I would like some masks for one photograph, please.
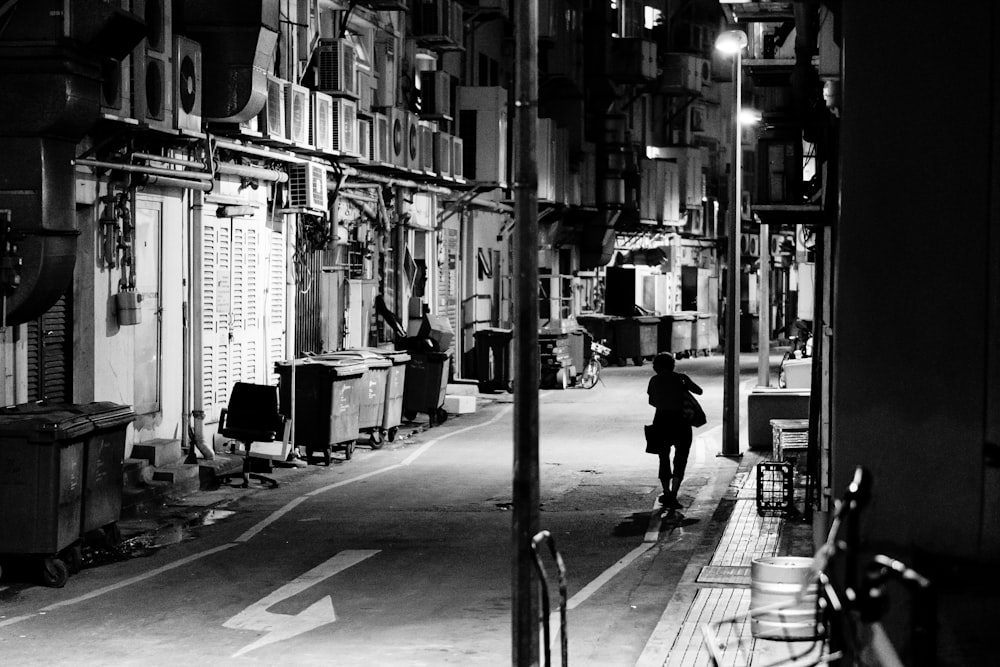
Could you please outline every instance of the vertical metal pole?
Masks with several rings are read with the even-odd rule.
[[[534,536],[539,530],[539,473],[538,450],[539,415],[538,283],[537,163],[535,158],[537,86],[537,0],[515,2],[516,77],[515,216],[514,252],[514,394],[513,409],[514,441],[512,553],[513,557],[512,596],[513,664],[522,667],[538,665],[539,656],[539,587],[534,572],[531,544]]]
[[[741,128],[739,118],[742,92],[741,85],[741,54],[738,50],[733,58],[734,103],[732,118],[733,143],[732,166],[733,172],[729,211],[727,257],[728,266],[726,291],[727,297],[724,381],[722,456],[740,456],[739,431],[739,384],[740,380],[739,365],[740,341],[740,241],[741,219],[742,166]]]
[[[760,251],[759,264],[759,281],[758,292],[759,296],[758,317],[758,387],[769,387],[770,323],[770,294],[771,260],[769,225],[762,222],[759,226],[760,239],[759,244]]]

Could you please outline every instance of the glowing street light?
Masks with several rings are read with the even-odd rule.
[[[732,122],[733,145],[731,162],[733,175],[729,200],[727,259],[728,265],[726,288],[727,305],[726,310],[726,336],[725,340],[722,455],[736,457],[740,455],[739,433],[739,387],[740,377],[739,366],[740,340],[740,250],[742,175],[742,151],[741,138],[742,130],[740,118],[742,94],[742,66],[741,62],[743,49],[747,47],[748,41],[746,33],[740,30],[728,30],[720,33],[715,42],[715,48],[722,54],[733,56],[733,73],[734,95]]]

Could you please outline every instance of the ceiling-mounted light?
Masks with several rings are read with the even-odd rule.
[[[748,43],[748,39],[746,33],[741,30],[728,30],[720,33],[716,39],[715,44],[715,48],[722,53],[729,55],[737,54],[747,47]]]

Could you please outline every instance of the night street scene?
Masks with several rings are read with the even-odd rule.
[[[97,666],[598,667],[971,667],[1000,665],[1000,150],[1000,2],[822,0],[0,0],[0,663],[5,667]]]

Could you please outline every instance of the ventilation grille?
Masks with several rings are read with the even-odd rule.
[[[355,101],[346,99],[336,99],[333,104],[332,123],[333,130],[332,145],[334,150],[351,154],[357,154],[357,113]]]
[[[356,96],[356,58],[353,46],[348,40],[322,39],[318,49],[318,87],[322,92],[336,96]]]

